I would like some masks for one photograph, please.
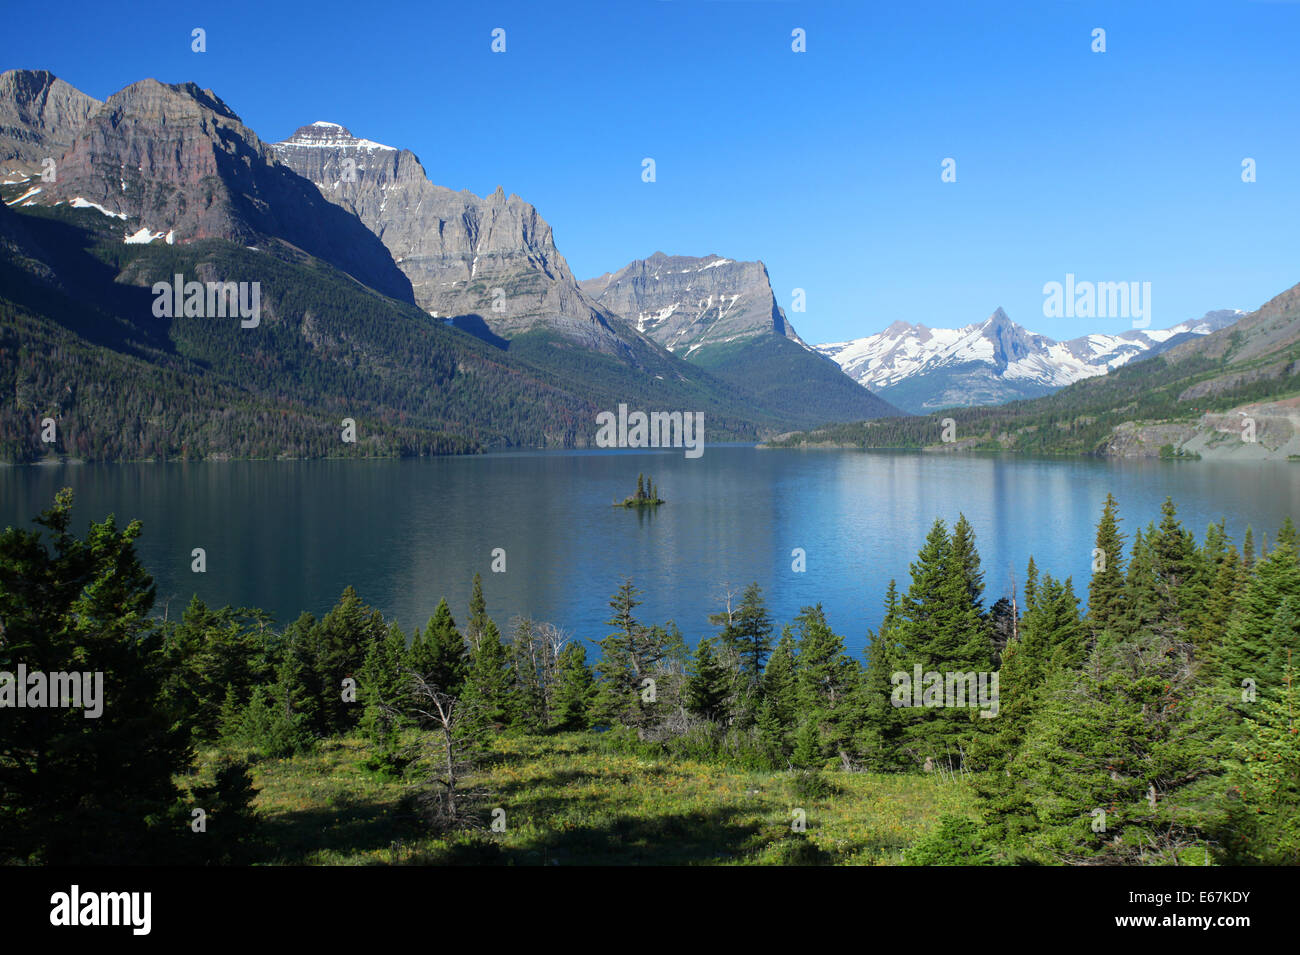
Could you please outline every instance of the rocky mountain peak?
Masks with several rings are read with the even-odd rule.
[[[101,103],[45,70],[13,69],[0,74],[0,168],[9,179],[9,174],[29,175],[38,170],[46,158],[58,159],[70,146],[77,132]]]
[[[529,203],[499,186],[486,197],[433,184],[414,153],[358,138],[343,126],[321,121],[299,128],[292,137],[271,147],[280,160],[315,185],[325,199],[355,214],[384,244],[411,283],[417,305],[441,317],[475,316],[496,335],[507,338],[542,326],[584,345],[608,353],[627,354],[628,344],[608,322],[608,315],[582,292],[555,244],[550,226]]]
[[[713,253],[702,257],[668,255],[658,251],[645,259],[637,260],[618,270],[581,283],[583,290],[608,309],[669,350],[690,358],[702,349],[775,334],[803,344],[775,300],[766,268],[761,261],[736,261]]]

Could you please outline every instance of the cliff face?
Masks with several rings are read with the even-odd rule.
[[[10,182],[39,172],[45,158],[59,159],[71,144],[76,134],[100,103],[44,70],[10,70],[0,74],[0,174]]]
[[[775,300],[765,266],[760,262],[740,262],[713,255],[704,257],[670,256],[657,252],[647,259],[634,261],[616,272],[581,282],[582,288],[598,302],[668,349],[687,358],[703,348],[774,335],[803,344]]]
[[[173,86],[145,79],[113,95],[89,116],[58,161],[58,178],[31,198],[42,205],[80,200],[94,204],[108,214],[126,217],[131,232],[182,243],[205,238],[220,238],[251,244],[275,238],[330,263],[385,294],[411,301],[410,285],[380,241],[352,215],[325,201],[311,184],[278,161],[275,155],[215,94],[190,83]]]
[[[337,123],[318,122],[299,128],[292,137],[272,147],[283,162],[316,185],[325,198],[355,214],[384,243],[412,284],[416,304],[440,316],[479,315],[496,334],[506,338],[543,327],[588,347],[612,354],[628,351],[627,334],[611,325],[608,315],[583,293],[557,248],[550,227],[531,204],[500,189],[483,199],[466,190],[458,192],[433,184],[412,152],[359,138]]]

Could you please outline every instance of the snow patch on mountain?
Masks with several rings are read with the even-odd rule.
[[[955,329],[937,329],[898,320],[874,336],[816,346],[818,351],[835,361],[852,379],[892,401],[890,391],[906,384],[911,399],[900,402],[917,410],[963,403],[958,379],[977,375],[981,388],[969,390],[967,403],[986,403],[990,397],[1003,401],[1042,394],[1121,366],[1182,334],[1204,335],[1230,324],[1246,312],[1236,309],[1219,310],[1163,330],[1132,330],[1117,334],[1096,333],[1061,342],[1029,331],[1011,321],[1000,307],[987,320]]]

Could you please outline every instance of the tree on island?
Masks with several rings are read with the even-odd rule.
[[[619,506],[627,508],[637,507],[656,506],[665,502],[658,494],[652,480],[646,477],[644,473],[638,474],[637,488],[635,494],[626,498],[621,502],[616,502],[614,506]]]

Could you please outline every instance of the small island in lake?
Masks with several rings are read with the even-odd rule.
[[[618,507],[631,508],[654,507],[666,502],[659,497],[652,481],[646,478],[644,474],[638,474],[637,489],[635,494],[626,498],[621,502],[615,502],[613,506]]]

